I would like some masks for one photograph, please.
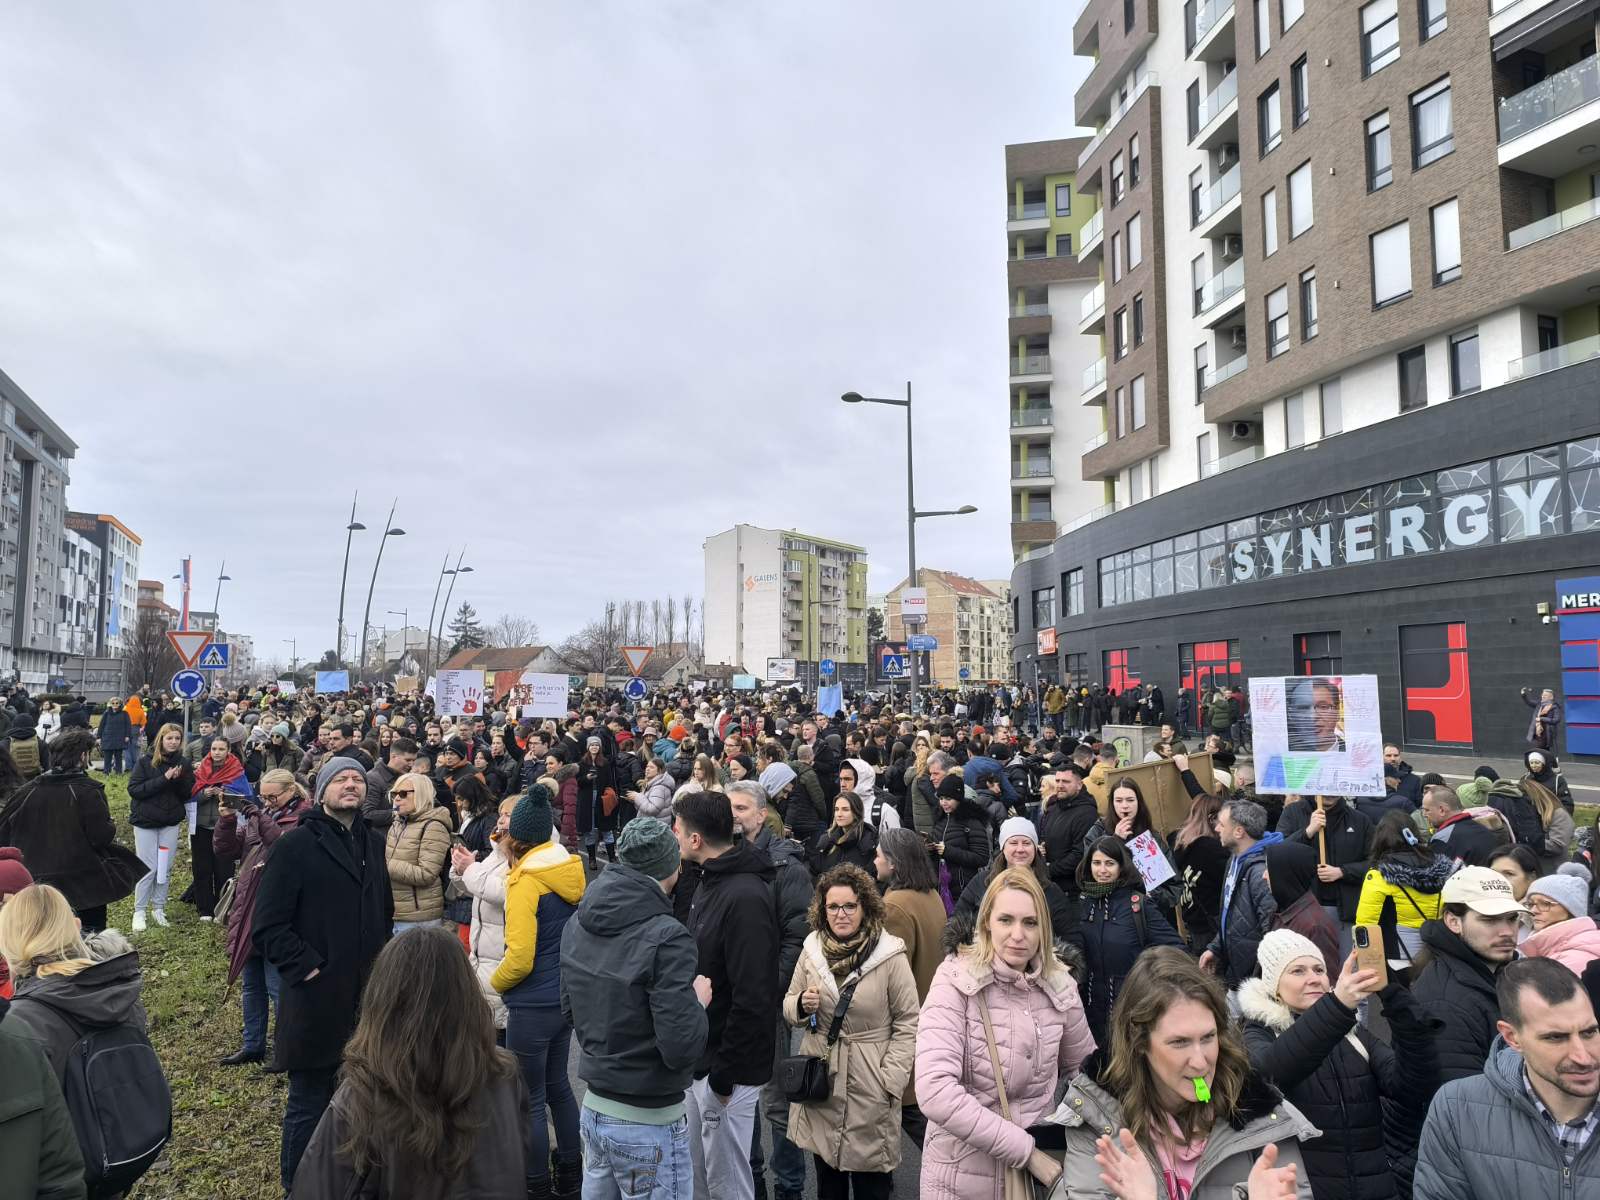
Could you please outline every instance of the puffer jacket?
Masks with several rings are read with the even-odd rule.
[[[1406,990],[1392,983],[1382,994],[1384,1015],[1392,1030],[1389,1043],[1356,1026],[1356,1013],[1329,992],[1298,1017],[1258,978],[1245,981],[1235,994],[1242,1021],[1243,1038],[1253,1067],[1272,1082],[1323,1134],[1302,1147],[1307,1173],[1318,1200],[1396,1200],[1409,1194],[1414,1150],[1391,1163],[1387,1131],[1399,1150],[1414,1147],[1439,1080],[1433,1034],[1441,1023],[1422,1014]]]
[[[1095,1048],[1072,976],[1063,971],[1049,979],[1037,971],[1020,973],[997,958],[990,965],[976,966],[962,953],[946,959],[939,967],[922,1008],[917,1037],[916,1086],[917,1100],[928,1122],[920,1175],[920,1195],[925,1200],[1000,1200],[1004,1166],[1023,1166],[1035,1147],[1027,1129],[1051,1111],[1060,1080],[1069,1077]],[[997,1087],[979,1007],[980,998],[988,1007],[1008,1098],[1010,1122],[1000,1116]]]
[[[451,846],[451,823],[447,810],[437,804],[406,819],[396,812],[385,838],[385,854],[394,902],[394,922],[415,923],[440,919],[445,915],[442,873]]]
[[[560,954],[563,930],[586,889],[582,862],[553,840],[528,851],[507,873],[505,907],[505,956],[489,979],[508,1007],[559,1007],[561,988]]]
[[[1386,906],[1392,906],[1393,921],[1399,925],[1419,930],[1426,921],[1438,918],[1441,906],[1440,893],[1445,882],[1456,869],[1454,861],[1444,854],[1434,850],[1431,863],[1424,865],[1398,859],[1379,860],[1364,879],[1355,919],[1355,924],[1380,924]]]
[[[808,864],[813,875],[819,876],[831,868],[841,865],[855,865],[875,878],[874,860],[878,841],[877,830],[872,826],[857,822],[855,836],[837,840],[837,832],[831,827],[825,828],[815,837],[808,854]]]
[[[664,771],[642,785],[635,807],[638,815],[652,817],[665,821],[670,824],[672,817],[672,803],[675,787],[672,778]]]
[[[186,815],[185,805],[190,799],[194,786],[194,768],[183,759],[158,766],[153,763],[152,756],[147,754],[135,766],[128,783],[130,802],[130,823],[137,828],[166,828],[183,823]],[[170,780],[164,772],[175,765],[180,767],[180,774]]]
[[[950,872],[950,896],[958,898],[974,876],[986,869],[993,851],[989,835],[989,823],[983,811],[969,799],[963,798],[949,815],[940,811],[930,837],[931,842],[944,844],[943,861]]]
[[[1231,855],[1224,880],[1218,932],[1206,949],[1216,955],[1227,986],[1232,989],[1256,971],[1258,943],[1270,928],[1277,906],[1266,877],[1265,853],[1267,848],[1281,840],[1281,835],[1270,833],[1242,855]]]
[[[496,850],[483,860],[472,862],[458,878],[461,886],[471,898],[471,918],[468,953],[472,967],[490,1007],[497,1028],[505,1028],[507,1013],[499,992],[490,982],[506,954],[505,921],[506,878],[510,867],[503,854]]]
[[[1504,1197],[1525,1200],[1585,1200],[1600,1193],[1600,1138],[1591,1136],[1568,1170],[1561,1151],[1523,1085],[1523,1057],[1497,1037],[1481,1074],[1448,1083],[1439,1090],[1420,1139],[1412,1200],[1457,1200]]]
[[[1169,946],[1187,949],[1158,907],[1145,893],[1125,884],[1103,897],[1084,896],[1080,902],[1080,935],[1085,957],[1086,972],[1080,990],[1088,1022],[1098,1045],[1109,1046],[1107,1026],[1113,1005],[1125,978],[1140,955],[1148,946]],[[1143,914],[1143,936],[1133,910],[1136,896]]]
[[[1600,958],[1600,928],[1592,917],[1580,915],[1531,933],[1519,947],[1522,957],[1544,957],[1553,958],[1581,977],[1589,963]]]
[[[1423,925],[1420,938],[1433,957],[1415,977],[1411,990],[1414,1000],[1427,1012],[1444,1020],[1436,1039],[1441,1080],[1448,1081],[1480,1073],[1497,1034],[1499,1014],[1495,975],[1461,938],[1440,921],[1429,921]]]
[[[1210,1131],[1188,1200],[1241,1200],[1254,1161],[1268,1145],[1278,1145],[1278,1166],[1296,1165],[1296,1200],[1314,1200],[1302,1155],[1302,1144],[1319,1137],[1319,1130],[1256,1071],[1248,1073],[1236,1111],[1229,1122],[1218,1122]],[[1048,1196],[1050,1200],[1109,1200],[1095,1156],[1098,1137],[1113,1136],[1126,1125],[1120,1101],[1094,1081],[1091,1069],[1073,1079],[1051,1120],[1065,1126],[1066,1149],[1062,1174]],[[1145,1151],[1156,1180],[1163,1179],[1160,1164]],[[1169,1200],[1164,1188],[1157,1194]]]
[[[808,935],[782,1005],[784,1019],[805,1030],[797,1053],[827,1058],[831,1095],[823,1102],[790,1105],[788,1136],[795,1145],[814,1154],[838,1171],[889,1173],[899,1165],[901,1156],[900,1108],[915,1058],[919,1006],[915,979],[901,940],[886,931],[853,977],[858,980],[837,1041],[829,1048],[826,1038],[843,983],[829,969],[817,933]],[[815,986],[821,997],[814,1029],[800,1005],[801,993]]]
[[[569,849],[574,849],[580,844],[577,817],[578,797],[577,764],[565,763],[552,775],[544,775],[537,780],[551,792],[551,806],[554,825],[559,832],[561,843]]]

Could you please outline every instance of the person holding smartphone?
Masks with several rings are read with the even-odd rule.
[[[203,923],[212,921],[217,902],[217,861],[214,849],[214,833],[220,817],[220,805],[224,795],[254,802],[255,794],[249,782],[242,761],[232,752],[232,744],[220,733],[211,738],[205,755],[195,767],[192,799],[196,806],[191,821],[190,838],[193,887],[190,897]]]

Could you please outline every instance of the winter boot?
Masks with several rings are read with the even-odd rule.
[[[548,1177],[542,1180],[526,1180],[526,1194],[527,1200],[552,1200],[553,1194],[551,1187],[551,1181]]]
[[[552,1155],[552,1169],[550,1189],[551,1200],[579,1200],[582,1192],[583,1170],[581,1155],[566,1160],[556,1155]]]

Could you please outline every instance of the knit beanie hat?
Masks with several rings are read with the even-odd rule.
[[[1030,819],[1020,816],[1013,816],[1002,822],[999,833],[999,845],[1003,847],[1011,837],[1020,836],[1026,837],[1037,845],[1039,840],[1036,828]]]
[[[24,864],[21,850],[14,847],[0,847],[0,896],[12,895],[34,884],[33,878]]]
[[[640,816],[628,822],[617,841],[617,853],[620,862],[658,881],[668,878],[680,866],[680,850],[672,830],[659,819]]]
[[[1524,904],[1535,895],[1541,895],[1561,905],[1573,917],[1585,917],[1588,913],[1588,889],[1584,881],[1569,874],[1555,874],[1541,877],[1530,886],[1524,898]]]
[[[1561,875],[1569,875],[1581,880],[1587,885],[1592,884],[1592,875],[1586,866],[1576,860],[1560,864],[1555,873]]]
[[[273,726],[271,731],[272,735],[287,739],[291,737],[291,727],[285,722],[279,722]]]
[[[469,757],[469,749],[465,740],[459,737],[453,736],[446,741],[443,751],[454,753],[460,758],[465,759]]]
[[[1321,963],[1325,961],[1322,952],[1310,939],[1299,933],[1288,929],[1272,930],[1264,936],[1259,944],[1257,953],[1260,975],[1270,994],[1276,998],[1281,976],[1291,963],[1300,958],[1312,958]]]
[[[962,800],[965,795],[964,777],[951,770],[943,778],[937,787],[936,794],[938,798],[950,797],[958,801]]]
[[[329,758],[317,773],[315,779],[314,802],[320,804],[325,790],[336,775],[345,770],[355,770],[365,776],[365,770],[360,761],[350,757],[336,756]]]
[[[552,840],[553,822],[550,805],[551,793],[543,784],[535,783],[529,787],[527,791],[516,803],[509,822],[509,834],[515,841],[532,846],[541,845]]]

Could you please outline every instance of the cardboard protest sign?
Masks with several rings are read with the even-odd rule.
[[[1179,828],[1188,817],[1191,801],[1175,765],[1169,759],[1111,770],[1107,774],[1108,784],[1107,797],[1113,793],[1117,784],[1124,779],[1133,780],[1144,799],[1155,828],[1165,835]],[[1216,781],[1212,769],[1210,753],[1188,755],[1190,769],[1205,792],[1211,793],[1216,790]]]

